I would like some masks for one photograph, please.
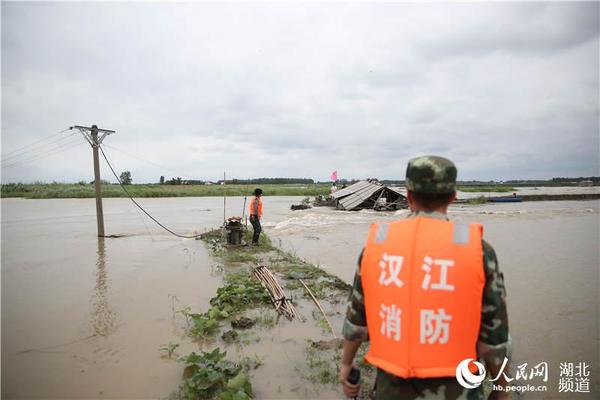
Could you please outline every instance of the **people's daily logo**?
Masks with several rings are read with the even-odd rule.
[[[484,366],[482,363],[478,362],[471,358],[467,358],[458,364],[456,371],[456,378],[460,385],[468,389],[473,389],[481,385],[486,376],[486,371]],[[471,373],[469,366],[471,362],[476,366],[478,370],[477,374]]]
[[[492,391],[514,392],[518,393],[529,392],[548,392],[549,367],[548,362],[543,361],[533,365],[526,362],[518,363],[512,367],[514,375],[509,373],[508,364],[509,359],[505,356],[499,371],[495,377],[490,376],[489,380],[492,384]],[[577,362],[560,362],[560,379],[558,385],[558,393],[570,392],[575,393],[590,393],[590,365],[586,362],[581,361]],[[467,389],[477,389],[486,378],[486,370],[483,364],[470,357],[460,362],[456,369],[456,379],[461,386]],[[478,372],[474,373],[475,366]]]

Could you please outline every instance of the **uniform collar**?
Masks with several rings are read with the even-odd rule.
[[[409,216],[409,218],[418,217],[416,216],[443,220],[449,221],[447,214],[435,211],[417,211],[415,212],[411,212]]]

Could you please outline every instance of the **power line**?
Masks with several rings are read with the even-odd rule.
[[[31,161],[34,161],[58,154],[64,151],[65,150],[70,149],[76,147],[80,145],[84,145],[85,143],[77,139],[69,142],[59,147],[57,147],[48,153],[43,153],[38,156]]]
[[[154,238],[146,222],[144,217],[140,211],[138,207],[134,207],[136,212],[136,215],[139,217],[152,241],[154,241]],[[109,160],[112,160],[111,157],[105,154]],[[107,146],[105,143],[104,146]],[[114,146],[109,146],[112,147]]]
[[[11,160],[2,160],[3,166],[13,165],[27,163],[44,157],[48,155],[54,154],[58,150],[62,150],[71,147],[77,143],[84,143],[79,140],[76,137],[75,140],[70,140],[66,142],[58,144],[53,147],[43,149],[39,149],[35,152],[19,158]]]
[[[13,160],[8,162],[1,167],[7,169],[25,165],[39,160],[45,158],[61,153],[66,150],[77,146],[78,145],[86,143],[79,140],[74,140],[76,141],[71,141],[65,144],[37,154],[33,155],[31,158],[19,160]]]
[[[66,137],[61,139],[61,141],[54,143],[50,144],[47,146],[34,149],[27,153],[19,154],[18,156],[12,157],[14,159],[2,159],[2,163],[6,164],[10,164],[19,162],[33,158],[43,154],[63,147],[72,143],[79,142],[76,138],[72,138]]]
[[[61,146],[70,142],[72,142],[68,139],[72,139],[73,134],[58,138],[45,143],[40,144],[31,148],[18,152],[2,158],[2,163],[12,163],[18,161],[23,157],[34,157],[38,155],[43,153],[53,146]]]
[[[15,153],[19,152],[32,146],[37,145],[37,144],[53,138],[68,130],[68,129],[61,130],[63,131],[53,133],[53,134],[49,135],[30,143],[15,149],[3,154],[3,158],[13,157],[12,156],[12,154]]]
[[[53,133],[50,135],[44,137],[28,144],[4,154],[9,154],[22,150],[22,149],[27,148],[40,142],[41,142],[58,135],[59,135],[67,130],[63,130],[63,131]]]
[[[107,156],[102,146],[98,146],[105,160],[108,165],[110,170],[117,180],[120,186],[124,191],[132,202],[143,212],[151,219],[161,227],[165,230],[173,235],[181,238],[194,239],[200,235],[182,235],[175,232],[165,226],[161,223],[143,208],[133,197],[122,182],[120,178],[117,174],[109,161]]]
[[[184,178],[188,180],[194,180],[194,179],[191,175],[185,174],[179,174],[179,172],[171,169],[162,165],[161,165],[138,156],[127,152],[117,148],[115,146],[104,144],[104,146],[108,147],[121,153],[138,160],[142,161],[160,168],[166,171],[173,173],[178,176]]]

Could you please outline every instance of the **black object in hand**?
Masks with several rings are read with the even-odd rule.
[[[360,379],[360,370],[354,367],[352,367],[347,378],[347,381],[352,384],[358,384],[358,383]]]
[[[359,383],[360,377],[360,370],[354,367],[352,367],[347,378],[347,381],[350,383],[355,385]],[[356,397],[353,398],[356,399]]]

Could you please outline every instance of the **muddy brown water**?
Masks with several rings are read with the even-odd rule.
[[[106,234],[122,234],[126,237],[98,240],[95,236],[95,207],[92,199],[70,200],[40,200],[2,199],[2,398],[165,398],[181,380],[182,365],[162,357],[159,349],[170,342],[181,344],[177,352],[182,355],[199,348],[184,335],[185,320],[176,311],[188,305],[195,311],[204,311],[220,283],[220,274],[202,242],[172,237],[141,216],[127,199],[104,199]],[[543,396],[528,394],[528,398],[558,398],[558,363],[585,361],[592,365],[592,390],[598,393],[599,363],[599,256],[600,201],[503,204],[451,208],[451,218],[484,222],[485,235],[497,251],[508,289],[509,318],[514,345],[514,358],[518,363],[548,361],[550,368],[549,393]],[[265,198],[265,229],[276,243],[350,282],[369,225],[375,220],[400,218],[402,213],[349,212],[321,209],[290,212],[289,206],[302,198],[289,197]],[[232,352],[232,356],[257,354],[265,358],[264,365],[253,372],[253,383],[258,398],[316,398],[292,366],[305,358],[305,338],[324,336],[320,327],[284,321],[276,325],[269,337]],[[141,199],[151,213],[179,232],[189,234],[214,228],[223,220],[222,198]],[[228,215],[242,215],[243,198],[229,198]],[[320,398],[342,398],[337,390],[318,391]],[[336,330],[341,331],[341,315],[333,318]],[[302,302],[300,312],[310,314],[310,305]]]

